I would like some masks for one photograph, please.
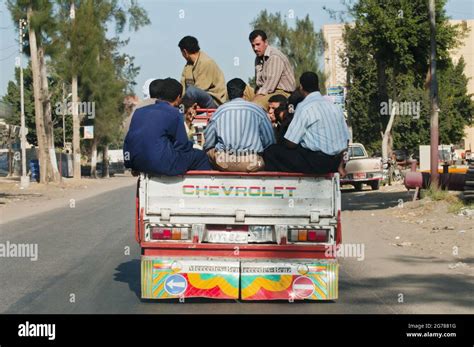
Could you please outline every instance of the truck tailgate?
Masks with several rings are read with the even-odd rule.
[[[261,173],[250,175],[249,174],[230,174],[210,176],[206,174],[201,175],[197,174],[171,177],[165,176],[146,176],[142,182],[140,188],[145,197],[145,214],[159,217],[160,222],[179,223],[207,223],[211,217],[214,223],[231,223],[240,222],[245,225],[264,220],[269,224],[277,224],[285,220],[285,224],[294,223],[308,223],[310,218],[329,217],[335,217],[340,206],[340,197],[339,182],[336,175],[320,176],[292,176]]]

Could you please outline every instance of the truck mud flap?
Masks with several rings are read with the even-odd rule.
[[[190,298],[195,297],[219,299],[238,299],[239,295],[239,281],[240,263],[237,261],[175,260],[169,259],[157,259],[142,257],[141,266],[141,274],[142,298],[147,299],[157,299]]]
[[[289,301],[304,300],[334,300],[338,298],[338,261],[321,260],[294,262],[260,262],[224,260],[190,260],[162,259],[154,257],[142,256],[141,265],[141,295],[143,299],[169,299],[198,297],[203,298],[224,299],[261,300],[285,300]]]
[[[241,300],[287,300],[291,301],[300,300],[334,300],[338,298],[338,265],[336,261],[315,261],[311,262],[291,263],[257,262],[241,262]]]

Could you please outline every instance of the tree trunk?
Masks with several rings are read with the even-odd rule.
[[[8,149],[8,157],[7,155],[8,163],[8,173],[7,177],[13,177],[14,175],[14,164],[13,166],[14,160],[14,154],[12,148],[11,131],[11,126],[9,126],[10,128],[9,130],[7,143]]]
[[[103,178],[109,178],[109,169],[108,150],[108,144],[105,144],[103,148],[103,162],[102,166],[103,170],[102,175]]]
[[[91,177],[93,178],[97,178],[97,138],[95,135],[92,143],[91,156]]]
[[[391,109],[390,112],[390,117],[386,128],[383,134],[382,141],[382,159],[386,161],[389,157],[389,153],[391,150],[391,136],[392,138],[391,132],[395,116],[395,109]]]
[[[41,77],[36,37],[36,33],[33,27],[29,24],[29,41],[33,82],[35,117],[38,147],[38,157],[40,169],[40,183],[47,183],[47,172],[48,158],[47,141],[44,128],[43,107],[41,99]],[[30,24],[32,20],[33,12],[31,5],[27,8],[27,19]]]
[[[73,158],[74,174],[74,178],[81,179],[81,161],[80,138],[80,120],[78,112],[78,86],[77,75],[74,75],[72,79],[72,100],[73,108],[72,106],[73,128]]]
[[[44,57],[44,48],[40,47],[38,50],[39,61],[40,65],[40,70],[42,81],[42,95],[43,111],[45,131],[46,141],[46,146],[48,154],[47,175],[48,181],[59,182],[60,178],[57,162],[54,141],[54,134],[52,116],[52,110],[47,75],[46,63]]]

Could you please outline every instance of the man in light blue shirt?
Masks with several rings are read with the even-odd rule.
[[[204,133],[205,142],[204,147],[208,154],[211,162],[215,168],[225,171],[237,171],[250,172],[260,170],[265,166],[261,155],[265,149],[276,142],[273,130],[271,123],[263,109],[257,105],[251,102],[245,101],[243,97],[246,84],[243,80],[237,78],[227,82],[227,90],[230,101],[220,106],[213,115]]]
[[[319,91],[319,85],[318,76],[312,72],[304,72],[300,79],[300,88],[306,98],[298,105],[293,119],[285,135],[285,143],[269,147],[264,154],[267,171],[280,171],[310,173],[320,174],[332,172],[339,172],[343,174],[342,158],[343,152],[348,148],[349,133],[342,109],[322,97]]]

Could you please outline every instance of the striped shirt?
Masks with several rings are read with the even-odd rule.
[[[264,95],[273,93],[277,89],[279,89],[290,93],[295,90],[295,80],[294,71],[287,57],[280,51],[274,47],[268,46],[266,49],[263,57],[256,57],[255,64],[255,68],[256,84],[258,89],[257,94],[261,94]]]
[[[216,151],[228,151],[256,153],[261,153],[266,148],[276,142],[273,129],[271,123],[263,109],[257,105],[241,98],[237,98],[220,106],[212,116],[205,130],[204,135],[205,141],[204,150],[208,150],[215,147]]]
[[[320,151],[328,155],[334,155],[338,154],[348,147],[349,134],[344,115],[341,108],[329,101],[323,98],[319,92],[313,92],[308,95],[297,107],[292,121],[285,135],[286,139],[307,149],[314,151]]]

